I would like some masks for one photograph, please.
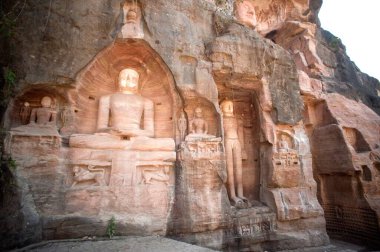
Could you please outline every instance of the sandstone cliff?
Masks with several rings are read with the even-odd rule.
[[[265,249],[293,249],[299,246],[312,247],[327,244],[326,226],[329,235],[348,234],[348,238],[375,243],[379,234],[380,216],[379,158],[380,134],[380,82],[362,72],[349,59],[340,40],[320,27],[318,15],[322,0],[265,0],[253,1],[257,22],[255,30],[237,22],[232,10],[232,1],[195,0],[189,1],[144,0],[134,1],[141,6],[143,39],[122,40],[119,33],[123,24],[123,0],[94,1],[61,1],[5,1],[1,11],[7,14],[0,24],[13,34],[2,35],[0,65],[16,73],[16,81],[11,93],[3,93],[2,116],[3,128],[7,130],[20,125],[19,112],[26,100],[35,106],[43,96],[54,96],[58,112],[67,106],[74,110],[76,133],[94,133],[98,99],[115,82],[116,70],[128,64],[141,65],[147,84],[144,95],[149,96],[161,108],[156,119],[160,124],[155,136],[173,138],[180,147],[180,136],[176,125],[181,111],[190,119],[195,108],[202,105],[212,135],[223,138],[222,115],[218,104],[225,99],[233,99],[244,129],[247,158],[243,160],[244,188],[250,201],[258,203],[255,210],[231,210],[225,186],[223,153],[207,162],[193,157],[190,149],[176,149],[186,157],[177,157],[175,178],[165,202],[169,209],[164,218],[160,211],[152,211],[159,221],[150,223],[136,217],[119,224],[120,234],[163,234],[213,248],[257,248],[258,244]],[[19,246],[44,239],[79,237],[91,232],[96,235],[104,235],[105,221],[108,216],[98,203],[90,207],[98,214],[78,214],[80,204],[99,192],[90,187],[88,195],[71,193],[66,181],[72,179],[72,172],[65,160],[71,151],[63,135],[61,147],[54,142],[35,145],[30,152],[24,139],[14,142],[2,163],[2,179],[9,181],[13,175],[17,186],[5,191],[9,201],[3,200],[1,207],[1,237],[3,247]],[[285,137],[290,149],[296,151],[296,157],[287,155],[285,164],[278,152],[281,136]],[[243,234],[245,225],[252,231],[256,227],[269,237]],[[14,25],[4,26],[7,17],[17,20]],[[107,192],[102,198],[112,199],[115,192]],[[5,74],[1,84],[5,87],[10,85]],[[16,162],[15,170],[8,171],[14,158]],[[252,216],[265,216],[253,224]],[[143,201],[139,210],[149,212]],[[235,237],[244,237],[238,246]]]

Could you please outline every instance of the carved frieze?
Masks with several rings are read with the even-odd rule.
[[[72,164],[72,179],[71,188],[79,187],[84,186],[109,186],[109,175],[111,172],[112,161],[94,160],[78,160],[77,162]]]
[[[274,152],[272,157],[273,169],[270,176],[270,184],[275,187],[282,187],[286,188],[293,187],[297,187],[300,183],[301,179],[301,174],[300,157],[298,153],[294,148],[295,144],[295,140],[293,136],[289,133],[284,132],[280,132],[278,135],[277,152]]]
[[[208,159],[209,160],[219,160],[223,154],[223,148],[221,140],[221,138],[214,138],[214,139],[194,141],[187,141],[181,144],[181,154],[182,158],[189,156],[191,159],[196,160]]]

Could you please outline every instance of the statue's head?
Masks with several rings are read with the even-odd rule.
[[[237,21],[242,24],[252,28],[255,28],[257,24],[256,16],[254,6],[251,1],[252,0],[235,0],[234,7],[234,14],[236,18]]]
[[[123,93],[134,93],[132,94],[138,93],[138,88],[139,76],[138,72],[133,69],[127,68],[125,69],[124,69],[119,73],[118,84],[119,91]]]
[[[42,107],[46,108],[50,108],[52,103],[52,99],[48,96],[44,96],[41,101],[41,103]]]
[[[141,11],[139,5],[136,1],[126,1],[123,7],[125,17],[124,18],[124,22],[127,23],[139,23],[139,19],[141,18]]]
[[[24,105],[25,107],[29,107],[30,106],[29,102],[24,102]]]
[[[234,108],[233,101],[229,100],[224,100],[221,104],[221,109],[224,116],[233,116]]]
[[[196,118],[202,118],[203,116],[203,111],[201,107],[197,107],[194,111],[194,114]]]

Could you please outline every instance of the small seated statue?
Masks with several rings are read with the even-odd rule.
[[[99,104],[96,132],[94,135],[75,134],[71,135],[69,145],[72,147],[86,148],[105,149],[144,150],[150,150],[173,151],[175,147],[174,140],[170,138],[154,138],[154,105],[151,100],[138,94],[139,90],[139,76],[138,72],[130,68],[126,68],[120,72],[117,85],[118,89],[116,93],[100,97]]]
[[[56,126],[56,120],[57,114],[56,110],[52,106],[52,98],[48,96],[44,96],[41,100],[42,107],[34,108],[31,111],[29,122],[29,124],[20,126],[10,130],[18,134],[27,135],[42,135],[59,136]]]
[[[51,126],[55,127],[56,125],[56,116],[57,114],[55,110],[51,108],[52,104],[52,99],[48,96],[44,96],[41,101],[41,103],[42,107],[37,108],[33,108],[31,113],[30,120],[30,125],[32,125],[36,124],[40,126]]]
[[[208,132],[208,124],[204,118],[203,115],[203,111],[201,107],[196,107],[194,111],[194,116],[192,120],[190,121],[189,125],[189,129],[190,133],[186,138],[186,140],[195,139],[214,138],[216,137],[213,135],[209,135]]]
[[[284,153],[293,152],[294,150],[290,148],[288,142],[287,143],[285,135],[281,135],[280,140],[278,146],[279,144],[278,152],[280,153]]]
[[[124,24],[122,27],[120,36],[123,38],[143,38],[144,36],[141,19],[142,19],[141,10],[140,6],[134,1],[127,0],[124,4],[123,9],[123,14],[124,12],[123,18]]]

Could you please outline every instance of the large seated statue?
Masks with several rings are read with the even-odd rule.
[[[154,105],[152,101],[138,94],[139,88],[139,74],[133,69],[127,68],[120,72],[118,80],[118,89],[116,93],[110,95],[102,96],[99,101],[99,106],[97,124],[97,129],[95,135],[76,134],[71,136],[70,141],[70,146],[80,148],[111,149],[138,150],[151,150],[172,151],[175,147],[174,140],[170,138],[163,138],[159,139],[154,138]]]

